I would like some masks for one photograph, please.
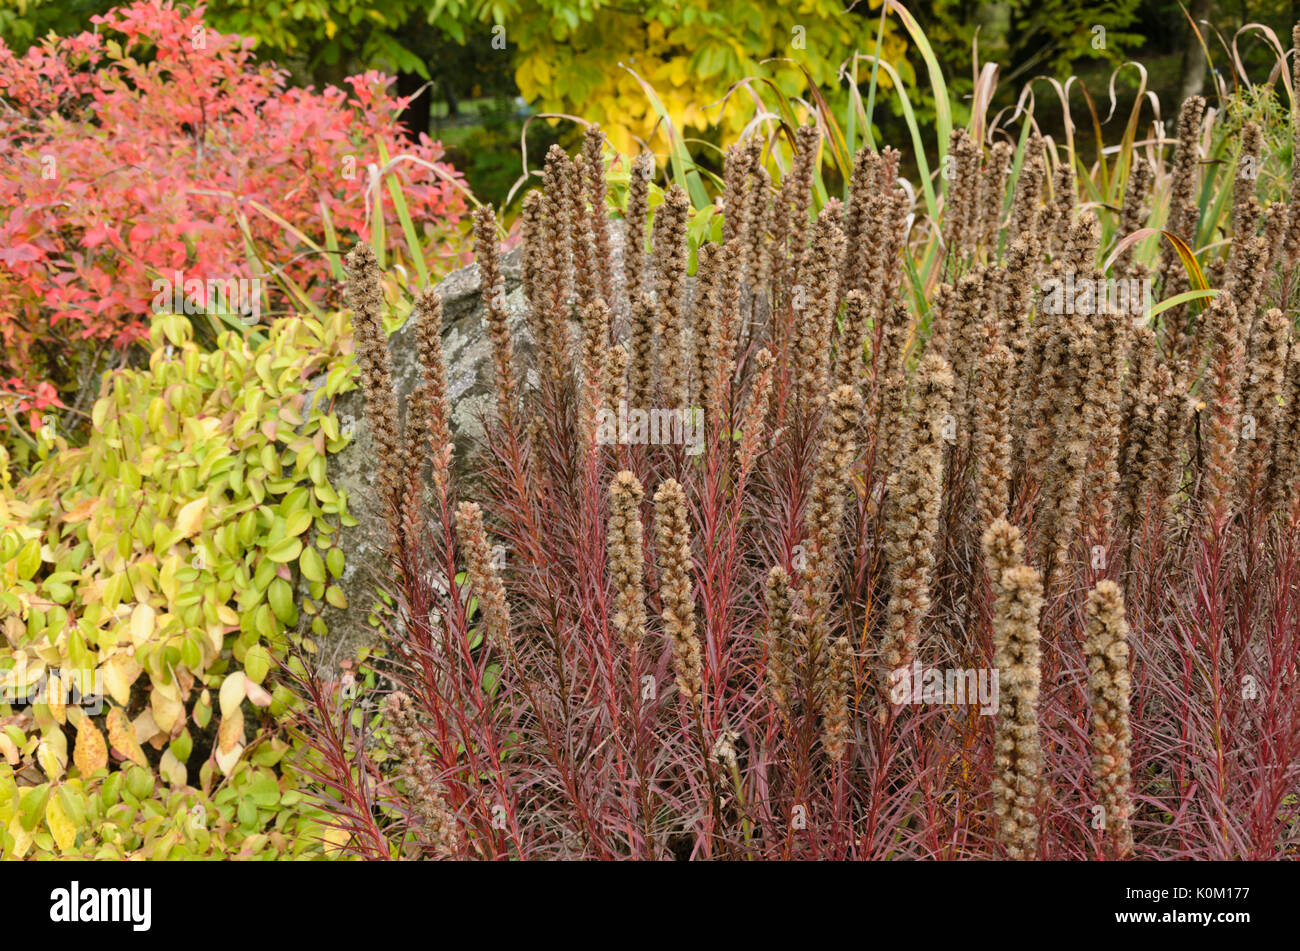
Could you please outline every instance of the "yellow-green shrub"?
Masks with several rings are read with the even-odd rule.
[[[60,689],[49,689],[28,709],[10,693],[0,696],[0,854],[16,857],[46,854],[177,856],[283,855],[324,850],[317,813],[303,809],[293,747],[276,726],[295,698],[274,674],[289,645],[308,626],[321,635],[320,603],[344,604],[342,591],[330,582],[343,572],[343,552],[332,543],[339,526],[351,524],[345,498],[326,481],[325,457],[347,442],[330,407],[333,397],[354,385],[347,324],[341,317],[281,319],[258,342],[227,332],[210,353],[196,346],[186,317],[161,314],[152,325],[149,367],[105,374],[86,446],[70,447],[57,434],[41,436],[40,461],[24,479],[0,485],[0,677],[21,688],[39,682],[102,686],[102,710],[62,701]],[[311,395],[308,382],[324,375],[324,383]]]

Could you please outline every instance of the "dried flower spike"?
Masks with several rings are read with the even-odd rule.
[[[632,472],[622,471],[616,475],[609,488],[609,513],[607,537],[607,552],[609,572],[614,592],[614,609],[611,619],[613,627],[630,652],[636,652],[645,634],[646,624],[644,577],[643,527],[640,512],[640,504],[644,497],[644,490]]]
[[[1090,673],[1089,686],[1093,713],[1092,734],[1093,751],[1092,776],[1099,804],[1104,811],[1105,827],[1116,858],[1128,858],[1133,851],[1130,749],[1131,741],[1129,724],[1130,690],[1128,628],[1124,615],[1124,601],[1118,586],[1111,580],[1101,580],[1089,594],[1086,605],[1087,633],[1084,648]]]
[[[677,481],[669,478],[657,490],[654,500],[660,595],[665,635],[670,644],[674,671],[679,692],[684,699],[698,707],[702,699],[702,666],[700,642],[696,631],[695,604],[691,580],[690,534],[684,491]]]

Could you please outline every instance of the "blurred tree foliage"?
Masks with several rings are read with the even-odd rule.
[[[512,75],[520,94],[542,110],[575,113],[603,124],[615,146],[626,151],[651,134],[659,116],[631,69],[652,86],[679,130],[706,128],[721,119],[725,134],[733,137],[752,114],[749,92],[734,85],[753,76],[771,79],[785,96],[808,96],[808,77],[823,90],[836,90],[839,66],[856,50],[873,51],[881,0],[865,0],[846,10],[842,0],[802,0],[789,4],[758,3],[753,0],[616,0],[226,0],[210,0],[206,19],[218,30],[255,37],[259,55],[278,60],[306,80],[335,82],[361,68],[377,68],[434,81],[437,94],[452,107],[476,85],[493,95],[491,76]],[[51,30],[66,33],[86,26],[90,15],[110,8],[107,0],[1,0],[0,35],[20,49]],[[892,17],[886,28],[883,53],[890,60],[900,60],[905,44]],[[718,103],[730,93],[748,100],[743,108],[723,109]]]
[[[458,101],[471,96],[519,92],[543,110],[579,112],[604,124],[616,139],[647,134],[656,117],[635,78],[619,64],[629,66],[650,82],[677,123],[698,128],[721,110],[708,108],[747,76],[771,76],[786,95],[804,95],[808,86],[797,66],[802,64],[822,90],[837,88],[838,68],[853,51],[872,52],[881,0],[794,0],[785,4],[746,0],[412,0],[208,0],[207,20],[215,29],[254,37],[260,57],[275,59],[304,81],[332,82],[369,67],[434,82],[434,94],[455,112]],[[1155,52],[1186,52],[1191,34],[1183,8],[1214,23],[1229,36],[1242,23],[1256,21],[1271,25],[1284,40],[1300,9],[1294,0],[952,0],[905,3],[925,31],[959,93],[971,73],[972,45],[978,39],[979,60],[1000,62],[1002,80],[1013,85],[1038,74],[1064,76],[1088,59],[1114,62]],[[113,7],[113,0],[0,0],[0,37],[19,52],[51,31],[64,34],[88,28],[90,16]],[[906,44],[896,15],[891,13],[884,49],[885,57],[897,63]],[[1207,37],[1212,54],[1219,53],[1217,40]]]
[[[429,16],[449,35],[486,55],[509,51],[520,93],[546,111],[570,112],[600,123],[620,152],[636,149],[635,140],[649,138],[660,116],[637,76],[652,88],[679,131],[703,129],[720,121],[725,137],[735,136],[753,114],[750,90],[736,85],[756,76],[770,79],[785,96],[808,96],[808,76],[821,90],[837,90],[839,67],[856,50],[873,51],[881,0],[869,0],[846,11],[843,0],[804,0],[791,4],[756,3],[752,0],[700,0],[685,5],[677,0],[643,0],[639,4],[606,0],[435,0]],[[882,53],[890,60],[900,60],[904,46],[893,19],[887,24]],[[745,99],[743,108],[725,108],[721,102],[730,94]]]
[[[939,0],[916,8],[917,17],[943,61],[955,89],[970,92],[973,51],[977,46],[980,63],[999,62],[1001,82],[1016,86],[1036,75],[1067,76],[1084,60],[1103,60],[1119,65],[1145,43],[1143,35],[1127,31],[1138,19],[1141,6],[1152,4],[1149,0],[1106,0],[1098,3],[1069,0]]]
[[[413,13],[426,6],[418,0],[212,0],[207,5],[207,20],[217,29],[257,38],[259,55],[291,62],[317,80],[338,81],[359,68],[379,68],[391,72],[423,72],[423,61],[407,41],[404,28]]]
[[[37,39],[52,31],[62,35],[81,31],[87,27],[91,16],[105,12],[113,5],[102,0],[0,0],[0,36],[10,46],[21,52]]]
[[[383,68],[391,72],[424,70],[420,56],[406,44],[402,29],[414,12],[429,9],[423,0],[213,0],[205,5],[207,23],[220,32],[235,33],[256,39],[258,55],[275,60],[295,71],[300,78],[335,81],[364,68]],[[90,18],[120,4],[111,0],[0,0],[0,37],[19,51],[53,31],[62,35],[91,28]]]
[[[868,56],[875,52],[882,0],[550,0],[208,0],[206,19],[216,29],[254,37],[258,55],[289,68],[299,82],[334,83],[368,68],[397,74],[399,95],[420,94],[405,117],[412,130],[422,131],[445,115],[453,124],[467,100],[492,100],[473,135],[449,135],[472,180],[502,182],[516,173],[518,116],[513,97],[522,96],[537,111],[568,113],[601,123],[617,149],[634,152],[666,114],[682,134],[718,144],[735,137],[755,112],[757,95],[771,108],[777,94],[811,101],[810,83],[819,89],[838,118],[845,116],[846,86],[840,72],[855,51]],[[973,85],[973,47],[980,62],[1000,63],[1000,100],[1037,75],[1063,76],[1097,65],[1179,56],[1182,66],[1165,61],[1150,79],[1162,98],[1174,102],[1206,76],[1203,56],[1183,8],[1217,26],[1228,42],[1243,22],[1266,22],[1285,41],[1300,8],[1296,0],[902,0],[935,50],[948,80],[959,122]],[[114,0],[0,0],[0,38],[20,50],[52,30],[65,34],[88,27],[90,15],[110,9]],[[921,121],[933,116],[928,83],[915,74],[923,68],[897,10],[889,11],[881,44],[882,57],[897,67]],[[1247,64],[1270,57],[1255,35],[1242,43]],[[876,118],[887,125],[898,100],[889,93],[878,97]],[[567,132],[534,124],[528,140],[563,137]],[[1222,44],[1207,32],[1210,54],[1222,68]],[[864,90],[871,66],[860,57],[857,76]],[[692,145],[692,152],[707,163],[712,149]],[[510,142],[510,150],[497,157],[480,154]],[[1121,73],[1121,88],[1134,77]]]

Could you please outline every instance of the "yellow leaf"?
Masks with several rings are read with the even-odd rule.
[[[286,519],[285,530],[286,536],[293,537],[301,534],[309,528],[312,522],[312,516],[310,512],[303,510],[297,510],[290,513]]]
[[[188,538],[197,532],[200,526],[207,507],[208,501],[207,497],[203,496],[186,504],[180,511],[176,519],[175,528],[182,538]]]
[[[151,606],[141,603],[133,610],[131,618],[131,635],[133,644],[137,647],[144,645],[154,633],[155,613]]]
[[[238,762],[244,750],[243,744],[237,744],[233,748],[226,752],[217,751],[214,755],[214,758],[218,767],[222,773],[229,774]]]
[[[158,581],[160,588],[169,601],[174,601],[178,595],[178,583],[176,577],[176,573],[180,566],[180,560],[178,555],[172,555],[163,561]]]
[[[75,847],[76,833],[76,827],[63,811],[57,795],[53,795],[49,799],[45,809],[45,820],[55,841],[62,852],[67,853]]]
[[[109,694],[118,705],[124,707],[128,705],[130,700],[130,688],[141,672],[141,667],[132,657],[124,653],[118,653],[109,658],[100,668]]]
[[[1174,233],[1167,231],[1160,232],[1174,248],[1178,255],[1188,275],[1190,284],[1194,290],[1208,290],[1208,284],[1200,267],[1193,251],[1184,240]]]
[[[248,699],[256,706],[262,708],[269,707],[272,701],[272,695],[256,683],[248,679],[245,686]]]
[[[14,843],[12,851],[12,858],[22,859],[32,844],[32,834],[23,828],[20,816],[16,813],[11,819],[8,826],[8,832],[13,837]]]
[[[161,678],[154,678],[152,685],[153,692],[157,694],[161,694],[169,700],[174,700],[178,701],[181,699],[180,686],[174,670],[169,665],[168,672],[171,676],[169,681]]]
[[[44,658],[32,655],[22,650],[14,652],[15,666],[12,672],[8,673],[6,680],[16,688],[33,688],[46,673],[47,664]]]
[[[180,729],[184,722],[184,705],[178,697],[169,696],[167,692],[158,690],[156,686],[150,696],[150,708],[153,714],[153,718],[159,729],[169,736],[174,736]]]
[[[111,747],[129,761],[143,767],[148,767],[147,759],[137,739],[133,726],[121,708],[114,707],[109,710],[106,720]]]
[[[66,741],[60,731],[55,731],[41,740],[36,753],[36,761],[49,780],[53,782],[61,778],[65,770],[67,761],[66,746]]]
[[[137,742],[141,743],[152,742],[155,737],[165,737],[155,721],[151,710],[146,707],[132,722],[132,728]]]
[[[159,773],[168,784],[174,786],[183,786],[187,784],[188,777],[186,768],[169,748],[163,755],[159,764]]]
[[[67,720],[66,713],[66,698],[60,676],[56,673],[51,673],[47,682],[45,694],[46,702],[52,716],[60,724],[66,724]]]
[[[346,829],[336,826],[328,826],[321,831],[321,838],[325,846],[325,854],[340,854],[350,839],[350,834]]]
[[[223,718],[229,717],[238,711],[246,692],[246,679],[243,671],[236,671],[226,677],[220,689],[219,704]]]
[[[220,752],[227,753],[242,744],[244,736],[244,723],[242,713],[237,710],[231,715],[223,716],[218,733],[218,748]]]
[[[97,770],[107,766],[108,756],[107,747],[103,736],[93,723],[89,717],[84,717],[79,726],[73,756],[74,762],[83,777],[88,776]]]
[[[86,520],[94,510],[101,502],[101,498],[97,496],[88,496],[66,512],[63,517],[65,522],[74,523]]]
[[[229,773],[238,761],[244,750],[244,722],[242,713],[237,710],[231,717],[223,717],[218,732],[218,741],[214,755],[218,768],[224,773]]]
[[[16,745],[10,736],[6,733],[0,731],[0,754],[2,754],[10,766],[16,766],[20,763],[21,757],[20,753]]]

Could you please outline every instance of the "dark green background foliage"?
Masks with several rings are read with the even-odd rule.
[[[253,37],[259,55],[285,66],[299,83],[335,83],[366,68],[396,74],[401,94],[419,94],[408,113],[408,126],[441,139],[476,194],[493,203],[503,202],[520,173],[519,137],[528,111],[578,112],[588,116],[620,111],[626,99],[591,97],[575,102],[581,69],[580,37],[625,15],[664,27],[675,48],[690,48],[684,37],[701,38],[691,66],[700,107],[720,97],[734,80],[749,75],[741,49],[759,63],[771,56],[770,35],[790,32],[786,20],[807,22],[808,38],[801,61],[820,82],[835,75],[843,49],[872,52],[880,9],[878,0],[856,4],[842,16],[818,6],[797,15],[755,5],[748,17],[740,0],[678,5],[645,0],[629,7],[596,0],[211,0],[206,21],[215,29]],[[1202,90],[1207,71],[1188,17],[1207,20],[1231,47],[1233,34],[1245,23],[1262,22],[1285,40],[1300,11],[1300,4],[1279,1],[1243,3],[1188,0],[1185,11],[1175,0],[983,0],[938,0],[909,7],[931,41],[958,103],[973,91],[973,53],[1001,67],[997,108],[1014,104],[1015,90],[1037,75],[1078,76],[1103,111],[1111,70],[1128,59],[1142,61],[1168,115],[1183,96]],[[113,6],[111,0],[0,0],[0,36],[19,52],[52,30],[62,34],[90,27],[90,17]],[[527,128],[528,167],[535,167],[551,141],[573,146],[578,130],[533,121]],[[719,57],[699,63],[699,52],[716,51],[714,13],[734,34],[735,51],[723,49],[731,63],[718,71]],[[897,142],[905,131],[891,97],[882,97],[881,138]],[[1272,63],[1272,54],[1255,32],[1238,44],[1246,66]],[[1121,109],[1136,87],[1136,72],[1121,70],[1115,85]],[[1038,85],[1039,120],[1050,133],[1054,119],[1047,87]],[[643,76],[650,73],[657,48],[647,41],[632,59]],[[564,75],[539,81],[535,65],[540,59]],[[490,46],[493,28],[504,30],[509,42],[503,53]],[[923,120],[934,106],[919,89],[915,104]],[[1225,57],[1221,41],[1206,30],[1211,57]],[[899,30],[891,13],[884,51]],[[634,37],[618,53],[634,54],[642,40]],[[905,80],[922,64],[899,64]],[[608,63],[590,61],[591,71],[609,73]],[[712,155],[696,155],[707,166],[714,164]],[[521,99],[518,78],[530,100]]]

